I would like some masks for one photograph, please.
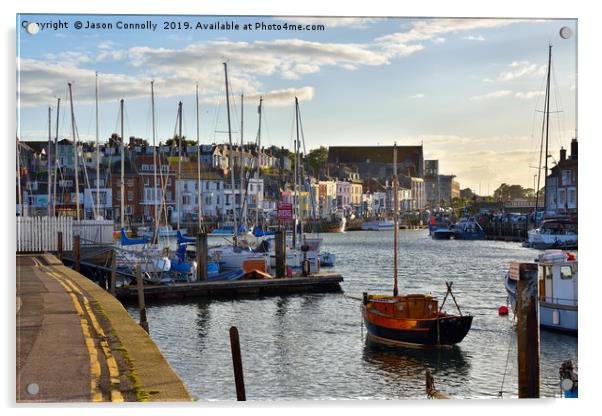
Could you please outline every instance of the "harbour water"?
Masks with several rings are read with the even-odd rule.
[[[361,292],[390,293],[392,289],[392,231],[382,232],[365,231],[340,234],[323,234],[323,249],[337,254],[336,270],[344,276],[343,293],[313,294],[228,300],[195,300],[146,304],[151,336],[193,395],[201,400],[236,400],[228,330],[233,325],[239,327],[247,400],[385,399],[425,399],[425,369],[431,369],[438,389],[457,398],[497,398],[503,385],[503,398],[517,397],[516,334],[512,327],[512,314],[502,318],[497,312],[498,307],[507,304],[503,278],[510,261],[532,261],[538,252],[515,243],[484,241],[431,240],[426,230],[400,230],[399,243],[399,293],[432,293],[442,299],[445,293],[445,281],[453,281],[454,294],[463,312],[475,315],[471,330],[464,340],[452,350],[417,350],[375,346],[366,341],[366,332],[361,323],[360,302],[349,297],[361,297]],[[558,369],[563,361],[577,358],[577,337],[541,331],[541,397],[556,397],[560,395]],[[136,305],[129,305],[128,312],[138,320]],[[453,301],[448,298],[444,310],[455,311]]]

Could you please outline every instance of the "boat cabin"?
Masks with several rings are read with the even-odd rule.
[[[390,317],[408,319],[432,319],[438,317],[438,300],[431,295],[419,294],[410,294],[394,297],[387,295],[370,295],[367,299],[367,307],[371,308],[380,314]]]
[[[561,250],[548,250],[544,253],[539,255],[535,262],[538,266],[539,296],[540,302],[551,304],[562,305],[576,306],[578,298],[578,263],[575,255],[571,253],[566,253]],[[518,282],[518,263],[512,263],[509,272],[509,278]]]

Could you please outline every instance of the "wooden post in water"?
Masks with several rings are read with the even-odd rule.
[[[538,265],[531,263],[519,263],[519,278],[516,293],[517,336],[518,356],[518,365],[519,379],[518,384],[519,398],[539,398],[540,390],[540,370],[539,355],[540,351],[539,338],[539,316],[538,293]]]
[[[236,389],[237,401],[246,401],[246,397],[244,381],[244,377],[242,365],[242,360],[241,356],[239,336],[237,328],[238,327],[232,326],[229,331],[230,337],[231,349],[233,366],[235,382]]]
[[[75,266],[75,270],[80,273],[80,236],[78,235],[74,235],[73,238],[73,249]]]
[[[116,251],[112,249],[111,254],[111,275],[110,288],[110,292],[114,297],[116,293],[116,272],[117,266],[116,255]]]
[[[197,272],[197,281],[207,281],[208,277],[208,252],[207,233],[203,232],[197,232],[196,252]]]
[[[286,236],[285,232],[280,228],[276,234],[275,244],[276,266],[276,278],[282,278],[286,276]]]
[[[58,233],[57,231],[57,245],[58,257],[61,262],[63,258],[63,233],[59,231]]]
[[[145,303],[144,292],[144,284],[140,265],[138,264],[136,267],[136,274],[137,288],[139,308],[140,318],[140,326],[149,334],[149,328],[146,315]]]

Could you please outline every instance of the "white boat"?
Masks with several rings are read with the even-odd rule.
[[[156,252],[156,250],[147,251],[127,250],[122,250],[117,257],[117,266],[121,268],[127,268],[133,273],[135,270],[136,265],[140,265],[141,271],[143,273],[161,273],[170,271],[171,267],[171,262],[168,256],[167,256],[162,253]]]
[[[363,229],[361,230],[376,231],[393,230],[394,228],[394,222],[391,220],[375,220],[373,221],[368,221],[363,223],[361,228]]]
[[[158,238],[176,237],[178,230],[174,230],[169,224],[164,226],[160,226],[158,230]],[[152,238],[154,235],[154,230],[148,229],[141,235],[148,238]],[[180,230],[181,235],[184,236],[187,234],[187,230],[183,229],[185,230]]]
[[[538,266],[540,324],[541,328],[576,334],[578,330],[578,262],[575,254],[558,250],[547,250],[534,260]],[[513,263],[505,278],[505,285],[511,305],[515,309],[518,277],[518,263]]]
[[[578,244],[577,224],[568,220],[558,219],[552,219],[548,220],[544,220],[538,229],[528,230],[528,237],[527,246],[540,249],[553,248],[576,248]]]
[[[222,245],[209,248],[209,255],[212,261],[218,262],[222,268],[227,269],[244,268],[245,261],[250,260],[263,260],[265,263],[264,270],[267,270],[268,262],[267,257],[268,259],[267,253],[260,253],[252,251],[250,248],[243,248],[238,246],[228,245]]]

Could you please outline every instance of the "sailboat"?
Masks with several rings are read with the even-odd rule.
[[[544,202],[544,219],[541,224],[533,229],[528,231],[527,236],[526,246],[538,249],[566,249],[577,248],[578,243],[577,223],[569,218],[549,218],[545,219],[545,214],[547,210],[547,204]],[[545,129],[545,134],[544,179],[544,186],[546,193],[545,201],[548,201],[548,193],[555,192],[555,188],[549,189],[547,184],[548,170],[548,161],[549,155],[548,151],[549,137],[550,99],[550,88],[552,56],[552,45],[549,45],[547,76],[542,132],[542,136],[536,198],[536,202],[534,218],[537,224],[537,218],[539,195],[539,187],[541,168],[541,150],[543,150],[544,139],[543,132]]]
[[[394,282],[393,295],[370,295],[366,292],[363,293],[363,301],[361,306],[363,321],[367,329],[369,339],[380,343],[414,347],[443,347],[452,346],[462,341],[467,334],[471,327],[473,317],[469,315],[463,315],[458,307],[459,315],[448,314],[441,311],[447,297],[450,293],[455,304],[455,298],[451,292],[452,282],[447,283],[447,292],[440,307],[436,298],[430,295],[422,294],[413,294],[399,295],[397,283],[397,255],[398,211],[397,148],[394,144],[394,175],[393,179],[394,189]]]

